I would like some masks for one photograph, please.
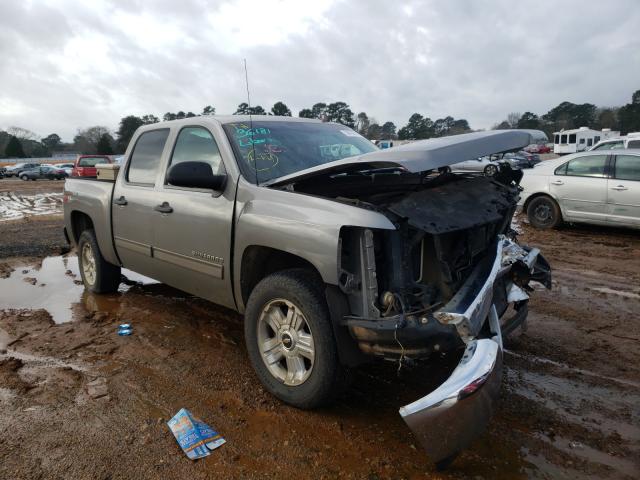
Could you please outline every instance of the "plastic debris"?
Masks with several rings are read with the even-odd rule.
[[[132,334],[132,328],[130,324],[126,323],[127,324],[120,324],[118,328],[118,335],[123,336],[127,336]]]
[[[195,417],[186,409],[182,407],[177,413],[167,424],[182,449],[188,457],[193,460],[208,456],[215,449],[227,442],[218,432]]]

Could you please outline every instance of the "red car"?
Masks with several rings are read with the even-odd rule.
[[[97,177],[97,170],[94,165],[101,163],[112,163],[110,157],[103,155],[79,155],[76,160],[72,172],[72,177]]]
[[[542,144],[532,144],[526,147],[525,147],[524,151],[531,153],[536,153],[540,154],[549,153],[551,152],[551,148],[546,145]]]

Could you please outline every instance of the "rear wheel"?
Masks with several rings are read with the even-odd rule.
[[[484,169],[484,174],[487,176],[494,176],[497,172],[497,168],[495,165],[489,164],[491,165],[487,165]]]
[[[562,220],[561,212],[558,203],[550,197],[544,195],[533,199],[529,204],[527,208],[527,215],[530,222],[534,227],[541,229],[546,229],[553,228],[559,225]]]
[[[98,246],[94,231],[90,229],[82,233],[78,242],[78,258],[81,276],[85,287],[92,292],[97,293],[109,293],[117,291],[118,287],[120,283],[121,271],[120,267],[107,262],[103,257]]]
[[[302,269],[292,269],[272,274],[259,282],[250,295],[245,315],[245,340],[251,363],[264,387],[276,397],[289,404],[299,408],[314,408],[332,401],[346,384],[346,373],[339,362],[336,344],[324,295],[319,287],[321,280],[311,273]]]

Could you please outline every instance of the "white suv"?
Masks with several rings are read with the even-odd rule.
[[[613,150],[617,149],[640,148],[640,132],[633,132],[624,137],[612,138],[600,141],[593,146],[589,151],[600,150]]]

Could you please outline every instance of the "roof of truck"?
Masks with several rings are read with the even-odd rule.
[[[321,121],[317,119],[313,119],[285,116],[261,115],[217,115],[205,116],[191,117],[177,120],[165,121],[153,124],[156,126],[165,124],[192,123],[196,117],[198,121],[207,120],[212,120],[221,124],[225,124],[241,122],[274,121],[303,122],[320,123]]]

